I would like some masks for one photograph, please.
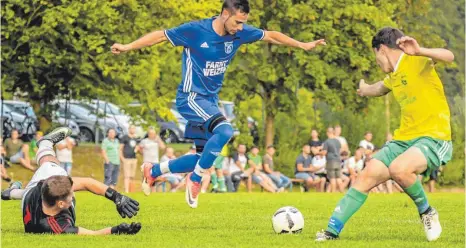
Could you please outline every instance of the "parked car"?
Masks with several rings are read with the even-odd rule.
[[[98,108],[109,117],[114,119],[122,128],[124,134],[128,134],[128,129],[131,124],[135,125],[136,129],[136,137],[141,138],[145,136],[146,132],[141,125],[144,121],[142,119],[142,123],[136,121],[130,116],[124,113],[124,111],[118,106],[112,103],[106,101],[93,99],[89,104],[94,108]]]
[[[185,126],[186,124],[186,120],[177,120],[179,122],[166,120],[159,115],[154,111],[150,109],[150,114],[154,116],[157,123],[160,129],[159,135],[165,143],[173,143],[188,142],[184,137]],[[141,106],[140,102],[134,101],[127,106],[136,108]],[[172,112],[177,118],[176,113]],[[145,133],[144,137],[148,136]]]
[[[100,142],[105,136],[107,130],[111,128],[115,129],[119,138],[123,133],[123,129],[111,118],[104,116],[97,116],[93,110],[90,106],[74,102],[69,102],[62,100],[52,102],[58,106],[58,113],[59,117],[66,119],[70,119],[77,123],[80,129],[79,138],[81,142],[92,142],[96,140]]]
[[[65,126],[69,127],[72,131],[72,132],[71,136],[79,141],[80,137],[80,130],[79,126],[77,122],[71,119],[67,119],[63,117],[61,117],[59,112],[57,111],[54,112],[56,113],[52,115],[52,122],[61,126]]]

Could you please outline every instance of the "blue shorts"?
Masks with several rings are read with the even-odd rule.
[[[295,174],[295,178],[300,179],[307,181],[310,178],[315,179],[315,177],[309,173],[305,172],[299,172]]]
[[[187,93],[178,91],[176,98],[176,106],[179,113],[184,118],[188,121],[185,132],[185,138],[191,139],[195,139],[208,140],[210,137],[208,130],[209,125],[212,120],[220,116],[223,116],[218,106],[218,95],[208,96],[200,95],[196,93],[192,92]]]
[[[15,154],[9,158],[9,160],[11,163],[18,164],[20,163],[20,159],[24,159],[24,157],[25,157],[23,152],[22,151],[21,149],[20,151],[19,151]]]
[[[252,181],[257,184],[259,184],[263,181],[263,177],[262,179],[261,174],[262,174],[266,175],[262,172],[261,171],[259,175],[253,173],[252,176]]]
[[[178,111],[188,122],[192,122],[202,124],[206,122],[214,116],[221,114],[220,110],[218,106],[218,96],[207,96],[199,95],[193,92],[188,93],[182,92],[178,92],[176,98],[176,106]]]

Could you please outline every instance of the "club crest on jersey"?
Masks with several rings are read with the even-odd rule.
[[[233,50],[233,43],[231,40],[231,42],[227,42],[223,43],[225,44],[225,53],[230,54]]]

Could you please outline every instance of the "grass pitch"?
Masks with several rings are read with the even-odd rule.
[[[73,235],[24,235],[20,205],[20,201],[3,201],[1,207],[1,239],[2,247],[29,247],[33,248],[48,247],[106,247],[221,247],[437,247],[465,247],[465,193],[437,193],[428,195],[431,205],[437,208],[443,228],[442,236],[438,241],[431,243],[427,242],[415,207],[406,194],[382,195],[370,195],[364,206],[353,217],[344,228],[340,240],[326,243],[314,243],[315,232],[325,227],[332,211],[343,194],[299,193],[269,194],[265,193],[207,194],[200,195],[200,205],[198,209],[190,209],[184,201],[184,195],[180,193],[160,193],[145,197],[140,193],[130,194],[141,203],[141,212],[130,221],[140,221],[143,226],[139,234],[132,236],[96,236],[88,237]],[[120,218],[113,203],[103,197],[87,193],[76,193],[77,205],[77,225],[91,229],[99,229],[129,221]],[[271,224],[271,216],[278,208],[289,205],[296,206],[305,216],[305,225],[303,233],[295,235],[278,235],[274,233]]]

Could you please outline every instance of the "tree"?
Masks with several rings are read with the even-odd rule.
[[[227,75],[226,87],[230,90],[237,90],[236,100],[245,99],[245,94],[257,94],[262,98],[265,111],[265,145],[273,143],[274,135],[274,120],[277,114],[283,112],[294,116],[298,101],[296,97],[297,88],[303,87],[315,91],[316,97],[336,108],[344,108],[354,109],[363,106],[364,100],[357,99],[354,93],[356,83],[361,77],[374,78],[380,75],[373,59],[366,55],[371,51],[370,43],[374,30],[389,24],[394,25],[390,18],[396,8],[396,2],[381,1],[371,5],[363,1],[324,1],[259,0],[251,1],[252,9],[250,17],[252,23],[261,28],[268,30],[280,31],[302,41],[310,41],[325,37],[329,44],[326,48],[308,52],[290,48],[273,45],[256,44],[247,46],[240,51],[246,54],[236,58]]]
[[[113,42],[129,42],[152,30],[167,28],[178,25],[183,20],[208,17],[215,5],[206,1],[186,2],[159,0],[157,4],[150,0],[138,1],[73,1],[69,0],[57,1],[44,1],[34,0],[14,1],[2,1],[2,21],[3,25],[2,40],[2,83],[9,92],[19,91],[28,93],[28,99],[33,103],[36,111],[42,110],[40,114],[50,120],[48,104],[51,100],[72,93],[72,98],[96,98],[112,100],[118,103],[126,103],[135,98],[144,103],[141,112],[148,113],[147,109],[157,110],[158,114],[165,117],[169,115],[168,104],[174,96],[176,87],[180,77],[174,70],[179,71],[179,49],[167,49],[172,45],[166,44],[154,49],[150,48],[116,57],[108,51]],[[45,108],[40,108],[41,102]]]

